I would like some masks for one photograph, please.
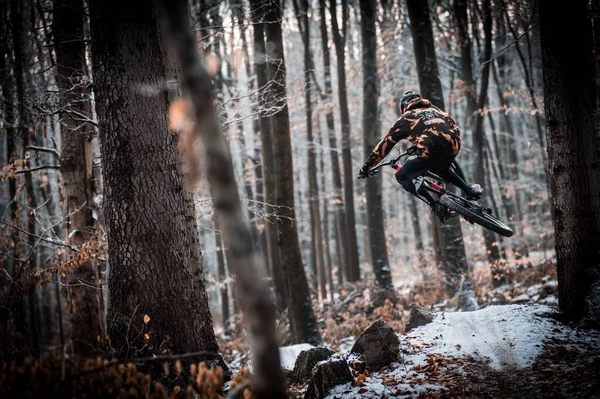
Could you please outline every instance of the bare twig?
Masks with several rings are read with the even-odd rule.
[[[60,158],[60,154],[56,149],[44,147],[36,146],[28,146],[24,148],[27,150],[32,150],[40,152],[44,152],[51,153],[57,157]]]
[[[514,44],[516,44],[520,39],[526,35],[532,30],[540,23],[538,21],[531,26],[524,32],[512,41],[502,48],[494,53],[489,59],[482,63],[482,65],[484,65],[492,61],[496,58],[503,52],[507,49]]]
[[[40,170],[49,169],[60,169],[60,165],[41,165],[41,166],[25,169],[16,171],[15,174],[19,174],[32,172]]]
[[[127,363],[139,364],[143,363],[162,362],[178,360],[204,356],[211,356],[220,357],[219,352],[203,351],[174,355],[164,355],[147,357],[130,359],[121,359],[112,361],[102,366],[77,373],[69,375],[69,378],[73,379],[81,376],[103,371],[114,366]]]

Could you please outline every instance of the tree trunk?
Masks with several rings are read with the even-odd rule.
[[[376,18],[376,3],[369,0],[360,0],[361,18],[361,32],[363,48],[362,64],[363,68],[363,131],[365,160],[379,141],[380,126],[378,108],[379,87],[377,71],[377,39],[375,22]],[[382,202],[382,188],[380,179],[367,179],[366,185],[367,213],[373,272],[379,285],[387,289],[392,289],[392,281],[387,249],[387,243],[383,221],[384,213]],[[345,174],[352,174],[352,169],[345,170]]]
[[[315,344],[320,344],[321,340],[312,306],[308,284],[301,254],[296,223],[296,214],[294,204],[294,179],[289,118],[287,103],[286,72],[281,25],[282,11],[278,1],[270,0],[265,17],[267,23],[265,28],[266,40],[269,45],[267,52],[269,59],[268,70],[274,84],[270,91],[270,99],[273,105],[277,105],[278,110],[271,117],[274,141],[275,202],[278,206],[277,215],[278,241],[281,263],[287,283],[288,305],[293,343],[307,342]]]
[[[270,118],[266,114],[268,105],[267,92],[268,78],[265,52],[266,52],[263,17],[260,0],[252,0],[251,5],[252,12],[254,51],[254,65],[258,89],[261,93],[258,95],[259,107],[258,118],[260,130],[262,159],[262,164],[265,169],[263,176],[264,198],[266,240],[266,250],[276,298],[277,307],[281,311],[287,307],[287,286],[283,272],[277,244],[276,214],[275,199],[275,170],[273,140],[273,132]]]
[[[227,276],[225,264],[224,250],[224,246],[221,227],[219,223],[218,218],[214,217],[215,244],[217,263],[217,269],[221,306],[221,313],[223,329],[228,330],[230,314],[229,313],[229,303],[228,286],[226,282]]]
[[[326,279],[329,291],[330,301],[333,301],[333,296],[334,292],[333,288],[332,263],[330,243],[329,211],[329,199],[325,196],[323,199],[323,215],[322,226],[325,258],[326,262],[325,264],[326,272]],[[326,188],[325,155],[323,151],[321,151],[320,158],[320,166],[321,186]],[[321,124],[319,119],[318,122],[318,131],[323,134],[319,136],[319,147],[323,148],[324,137],[325,133],[321,131]]]
[[[83,0],[70,0],[60,1],[54,0],[53,26],[54,40],[58,70],[57,78],[61,92],[63,111],[61,115],[61,170],[63,185],[63,198],[67,243],[78,247],[89,241],[96,228],[91,206],[94,202],[95,190],[93,179],[92,130],[85,122],[83,124],[72,118],[69,109],[91,118],[90,94],[85,86],[85,74],[84,13]],[[104,310],[100,293],[102,288],[98,265],[90,258],[79,264],[69,272],[68,279],[71,309],[71,336],[75,352],[82,354],[90,354],[95,349],[101,349],[105,337],[104,324]],[[71,253],[71,257],[75,258],[75,254]]]
[[[211,315],[209,311],[192,196],[184,184],[176,147],[167,123],[167,96],[154,94],[146,88],[158,88],[165,77],[160,48],[156,17],[152,5],[140,0],[125,2],[91,0],[90,5],[93,62],[105,189],[104,214],[107,226],[111,267],[109,279],[110,303],[108,328],[112,346],[124,357],[139,356],[141,352],[153,354],[167,350],[174,353],[205,351],[195,361],[213,359],[222,364],[214,334]]]
[[[334,122],[334,117],[332,107],[327,108],[326,118],[328,137],[329,152],[331,160],[331,172],[334,191],[333,195],[334,213],[335,211],[334,219],[336,222],[336,228],[346,233],[346,213],[344,203],[342,180],[339,162],[339,151],[337,143]],[[331,71],[329,45],[326,16],[325,17],[326,4],[326,0],[319,0],[320,27],[324,77],[324,95],[323,101],[326,103],[332,103],[332,92]],[[341,265],[347,265],[346,256],[348,252],[347,234],[341,234],[339,245],[341,249],[339,256]]]
[[[539,6],[543,69],[544,90],[549,167],[556,240],[559,304],[562,310],[571,318],[576,320],[586,317],[600,323],[600,268],[598,263],[600,235],[600,142],[594,127],[593,115],[595,110],[594,76],[594,65],[591,50],[592,31],[587,15],[587,1],[580,0],[561,8],[558,14],[555,9],[561,5],[556,1],[541,1]]]
[[[360,273],[358,249],[356,234],[355,211],[353,184],[354,176],[353,171],[355,169],[352,164],[350,137],[351,133],[350,124],[350,117],[348,103],[346,84],[345,57],[346,59],[345,46],[347,29],[348,9],[347,0],[342,0],[342,27],[341,32],[338,26],[337,13],[337,0],[330,0],[330,10],[333,39],[336,50],[338,87],[342,140],[342,153],[344,178],[345,231],[340,232],[340,236],[345,235],[346,240],[345,259],[347,263],[339,266],[347,271],[347,280],[354,283],[360,279]]]
[[[308,16],[308,0],[294,0],[293,2],[300,32],[303,38],[305,73],[305,103],[308,155],[308,165],[307,169],[308,177],[308,199],[311,219],[310,221],[311,237],[312,271],[315,276],[313,289],[317,292],[319,281],[324,288],[324,273],[322,273],[324,260],[323,253],[323,242],[321,228],[321,221],[319,197],[319,190],[317,178],[316,153],[315,148],[316,143],[313,134],[313,117],[311,91],[312,91],[311,72],[313,62],[310,45],[310,22]],[[322,292],[323,299],[327,294]]]
[[[476,84],[473,77],[470,39],[468,33],[467,0],[454,0],[454,9],[457,26],[457,39],[461,54],[461,77],[465,83],[465,95],[467,102],[467,113],[471,121],[474,173],[474,181],[483,186],[485,190],[491,190],[491,187],[485,187],[483,151],[484,135],[484,109],[486,101],[489,82],[489,76],[490,62],[484,64],[481,74],[481,88],[478,96],[476,90]],[[492,270],[492,275],[497,276],[496,267],[500,260],[500,254],[498,250],[496,235],[487,229],[482,228],[488,261]],[[484,22],[484,60],[489,60],[491,56],[492,44],[492,25],[491,6],[488,0],[483,1]],[[485,191],[481,202],[484,202],[487,195]]]
[[[31,110],[30,96],[26,89],[25,75],[29,73],[29,66],[24,63],[29,59],[31,43],[28,36],[28,28],[23,10],[27,10],[29,2],[12,0],[10,5],[14,55],[14,68],[16,88],[16,95],[18,102],[19,125],[17,130],[22,142],[22,159],[25,159],[26,148],[30,140],[30,136],[34,129],[34,125],[30,114]],[[40,353],[40,341],[39,308],[35,284],[29,280],[24,282],[27,288],[22,291],[27,293],[27,298],[23,297],[21,310],[17,314],[17,321],[18,329],[24,333],[25,338],[35,353]],[[37,201],[33,188],[32,173],[25,173],[25,189],[27,196],[27,209],[37,209]],[[27,232],[36,236],[37,232],[34,216],[27,211]],[[36,272],[36,262],[29,262],[29,272]],[[25,240],[32,249],[35,243],[29,235]],[[30,165],[28,159],[23,166],[26,170]],[[26,268],[24,263],[20,268]]]
[[[461,227],[459,218],[452,218],[445,223],[436,223],[437,219],[432,218],[433,225],[439,227],[434,229],[433,234],[439,241],[441,267],[446,279],[446,285],[450,297],[459,294],[459,302],[458,307],[463,310],[473,310],[477,309],[476,299],[472,289]],[[412,35],[421,94],[439,108],[444,110],[444,99],[437,64],[432,26],[429,14],[428,2],[420,0],[407,0],[406,3],[411,22],[411,31]]]

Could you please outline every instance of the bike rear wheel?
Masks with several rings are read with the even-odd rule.
[[[505,237],[511,237],[514,233],[512,229],[499,220],[494,216],[484,211],[479,205],[473,204],[466,200],[453,197],[445,194],[440,197],[439,202],[451,210],[460,214],[469,222],[478,224]]]

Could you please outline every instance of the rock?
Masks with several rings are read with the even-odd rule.
[[[369,371],[378,371],[383,367],[388,365],[392,362],[398,360],[399,350],[399,341],[398,337],[391,327],[381,320],[375,322],[361,334],[352,348],[351,352],[362,354],[365,357],[366,367]]]
[[[340,355],[335,355],[326,360],[318,363],[312,370],[310,383],[305,395],[305,399],[318,399],[325,398],[331,389],[335,386],[353,381],[353,376],[345,357]]]
[[[293,370],[291,377],[292,383],[303,383],[311,378],[311,373],[315,365],[320,362],[328,359],[336,353],[329,349],[320,347],[322,348],[314,348],[301,352],[297,358]]]
[[[412,329],[425,325],[433,321],[434,316],[433,312],[425,308],[420,306],[413,303],[411,306],[411,311],[408,322],[405,327],[405,333]]]

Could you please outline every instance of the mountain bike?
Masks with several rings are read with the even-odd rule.
[[[440,203],[445,206],[451,211],[444,220],[460,215],[471,224],[475,223],[494,232],[506,237],[510,237],[514,234],[513,230],[493,215],[491,208],[468,199],[465,193],[461,191],[460,196],[446,189],[446,182],[440,177],[433,173],[428,171],[427,173],[414,179],[413,182],[418,191],[424,189],[436,195]],[[372,177],[381,171],[385,166],[389,166],[398,172],[402,167],[400,160],[404,157],[412,154],[411,149],[410,149],[389,161],[378,164],[369,171],[367,177]],[[463,170],[455,159],[450,167],[466,182]]]

